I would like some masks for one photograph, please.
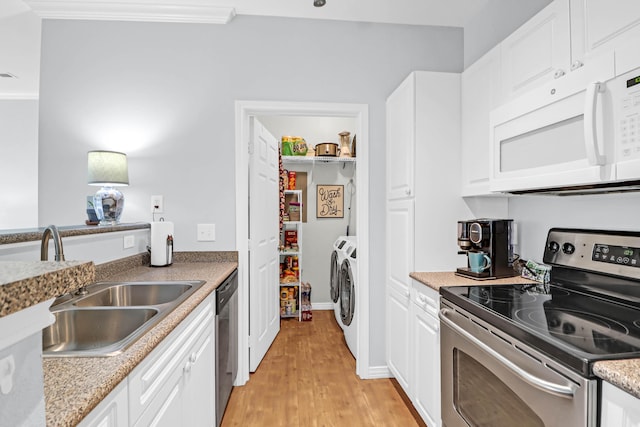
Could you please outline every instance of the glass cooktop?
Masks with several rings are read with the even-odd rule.
[[[450,287],[441,288],[440,292],[443,297],[489,323],[585,375],[592,376],[592,363],[598,360],[631,358],[640,357],[640,306],[633,303],[628,304],[568,288],[554,285],[533,284],[529,285],[502,285]]]

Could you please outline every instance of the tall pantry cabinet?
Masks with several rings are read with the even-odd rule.
[[[418,71],[410,74],[388,98],[386,106],[387,121],[386,152],[387,187],[386,218],[386,311],[387,363],[392,374],[401,385],[429,427],[440,426],[439,366],[423,366],[421,361],[439,360],[439,339],[432,339],[432,346],[418,345],[411,338],[420,326],[415,312],[417,305],[411,303],[412,296],[418,292],[409,276],[412,271],[452,271],[464,261],[457,253],[456,232],[457,220],[467,219],[472,215],[460,195],[460,74]],[[425,398],[425,390],[432,390],[434,395]],[[433,403],[427,407],[422,403],[426,398]],[[432,325],[437,334],[440,325]],[[438,384],[433,387],[424,387],[434,383]]]

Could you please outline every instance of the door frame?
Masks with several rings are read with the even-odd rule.
[[[354,133],[358,136],[358,148],[356,174],[357,207],[356,212],[358,263],[358,287],[356,304],[358,308],[356,312],[358,341],[358,357],[356,361],[356,373],[363,379],[371,377],[369,371],[369,238],[369,167],[368,134],[369,124],[367,104],[263,101],[245,101],[237,100],[235,104],[235,140],[236,246],[238,253],[239,341],[239,366],[235,385],[244,385],[249,379],[249,330],[248,245],[249,155],[248,148],[250,139],[249,118],[253,116],[271,116],[275,115],[302,116],[345,117],[356,119],[357,125]]]

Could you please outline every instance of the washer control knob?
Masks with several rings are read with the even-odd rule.
[[[575,251],[575,247],[573,244],[569,243],[564,243],[562,247],[562,251],[566,254],[573,254]]]
[[[548,250],[553,253],[557,253],[559,249],[559,245],[558,243],[554,241],[550,241],[547,246]]]

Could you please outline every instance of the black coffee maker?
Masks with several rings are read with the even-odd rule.
[[[467,267],[457,269],[456,274],[478,280],[512,277],[518,274],[513,269],[513,249],[511,238],[513,219],[492,219],[482,218],[465,221],[458,221],[458,244],[460,248],[459,254],[467,255]],[[483,252],[490,258],[490,265],[484,271],[476,272],[470,268],[468,256],[473,252]]]

